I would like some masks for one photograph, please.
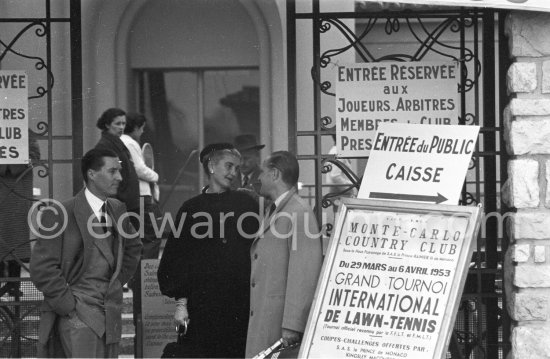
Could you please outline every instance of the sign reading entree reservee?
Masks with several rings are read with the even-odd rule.
[[[458,68],[456,62],[399,62],[355,63],[338,67],[336,82],[336,141],[339,157],[367,157],[371,149],[373,136],[379,125],[386,122],[395,123],[434,124],[446,125],[458,123],[459,104],[458,97]]]
[[[23,164],[29,162],[28,116],[28,79],[25,71],[16,71],[0,70],[0,164]]]
[[[386,359],[403,358],[412,359],[443,358],[446,353],[480,223],[481,207],[470,207],[353,199],[344,198],[343,203],[323,266],[301,347],[299,357],[367,358]]]
[[[365,170],[365,174],[357,198],[364,198],[450,204],[457,204],[460,196],[464,181],[472,155],[475,149],[480,126],[467,126],[451,125],[447,126],[402,124],[386,124],[380,126],[375,136],[371,153]]]

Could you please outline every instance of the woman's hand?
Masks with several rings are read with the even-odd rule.
[[[177,326],[178,325],[184,325],[189,322],[189,316],[187,308],[187,298],[181,298],[176,301],[176,310],[174,314],[174,320]]]

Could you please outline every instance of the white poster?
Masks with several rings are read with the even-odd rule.
[[[16,71],[0,70],[0,164],[22,164],[29,163],[28,112],[28,79],[25,71]]]
[[[375,132],[382,123],[438,124],[443,125],[457,124],[459,107],[458,92],[458,81],[459,75],[457,63],[452,62],[383,62],[379,63],[356,63],[338,67],[336,85],[336,129],[338,157],[367,157],[372,147],[372,140]]]
[[[402,124],[384,124],[379,127],[373,142],[373,147],[364,174],[362,183],[357,198],[362,198],[409,201],[431,203],[458,204],[463,184],[471,157],[476,147],[479,126],[467,126],[451,125],[447,126]]]
[[[301,348],[300,357],[321,358],[440,359],[446,351],[477,232],[480,208],[470,207],[461,213],[449,211],[456,209],[461,210],[458,206],[417,205],[409,209],[384,207],[380,201],[344,200],[345,206],[326,259]]]

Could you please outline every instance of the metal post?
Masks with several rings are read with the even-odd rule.
[[[288,148],[290,152],[297,154],[297,131],[296,114],[297,110],[296,99],[296,22],[296,5],[295,0],[286,0],[287,52],[287,73],[288,119]]]
[[[82,187],[82,178],[80,170],[80,161],[83,155],[83,116],[82,93],[82,45],[81,22],[81,0],[70,0],[70,43],[71,65],[71,103],[72,125],[72,148],[73,158],[72,162],[73,170],[73,194],[76,194]]]

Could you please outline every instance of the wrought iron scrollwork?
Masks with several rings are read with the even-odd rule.
[[[464,125],[474,125],[476,122],[477,118],[474,114],[470,113],[466,113],[464,118],[463,119],[460,115],[458,118],[459,122],[459,124]]]
[[[333,122],[332,118],[329,116],[325,116],[320,119],[320,124],[322,129],[324,130],[328,130],[335,126],[330,126]]]
[[[323,160],[322,173],[327,173],[331,171],[333,165],[339,168],[349,181],[349,186],[343,186],[343,190],[328,193],[324,195],[321,202],[323,208],[327,208],[333,205],[333,201],[332,198],[339,197],[346,194],[350,192],[354,189],[358,190],[361,182],[361,180],[347,165],[343,163],[339,160],[335,158],[328,158]]]
[[[327,162],[323,162],[323,167],[322,165],[321,173],[323,174],[330,173],[328,172],[332,171],[332,166],[331,164]]]
[[[320,33],[324,34],[334,28],[343,35],[347,42],[346,46],[327,50],[320,54],[319,62],[321,70],[327,68],[329,64],[333,63],[333,58],[353,48],[362,62],[401,61],[420,61],[430,53],[435,53],[461,63],[460,69],[463,79],[458,87],[458,92],[468,92],[475,86],[481,74],[481,63],[470,48],[463,48],[462,59],[460,56],[461,48],[444,42],[441,37],[448,32],[456,33],[468,27],[472,27],[476,20],[475,15],[467,16],[447,15],[436,25],[428,26],[420,16],[415,17],[408,15],[393,15],[387,18],[384,27],[385,33],[389,36],[405,31],[401,25],[401,17],[406,22],[406,27],[419,45],[413,53],[395,53],[379,56],[375,56],[368,48],[364,42],[372,31],[379,18],[375,17],[367,19],[367,23],[361,33],[357,35],[342,20],[335,18],[323,18],[319,25]],[[321,92],[330,96],[335,96],[335,93],[328,91],[332,88],[332,84],[329,80],[318,83]],[[312,67],[311,72],[314,82],[317,77],[316,69]],[[471,62],[473,69],[473,74],[467,67]]]
[[[29,128],[29,131],[35,136],[42,136],[47,134],[49,130],[49,126],[47,122],[43,121],[41,121],[37,123],[36,126],[39,132],[33,130]]]
[[[44,37],[49,31],[49,29],[45,23],[40,21],[32,21],[17,33],[9,43],[7,43],[0,39],[0,43],[4,48],[0,55],[0,62],[4,59],[7,54],[10,53],[16,56],[35,61],[34,67],[39,71],[46,70],[47,87],[39,86],[36,89],[36,95],[30,95],[28,99],[42,98],[54,85],[54,77],[52,72],[45,61],[42,57],[26,54],[15,49],[15,46],[19,39],[26,33],[30,32],[33,27],[37,27],[34,32],[39,37]]]
[[[464,191],[462,195],[462,199],[459,200],[459,205],[466,205],[464,206],[473,205],[477,205],[478,203],[478,202],[475,197],[471,193]]]
[[[478,157],[473,157],[473,155],[470,159],[469,165],[468,166],[468,170],[471,170],[477,167],[479,159]]]
[[[50,170],[48,165],[44,162],[41,161],[35,165],[36,169],[37,167],[38,169],[37,173],[39,177],[44,178],[48,177],[49,175]]]
[[[386,19],[385,30],[386,34],[390,35],[395,32],[398,32],[400,29],[400,25],[399,18],[395,18],[389,17]]]

